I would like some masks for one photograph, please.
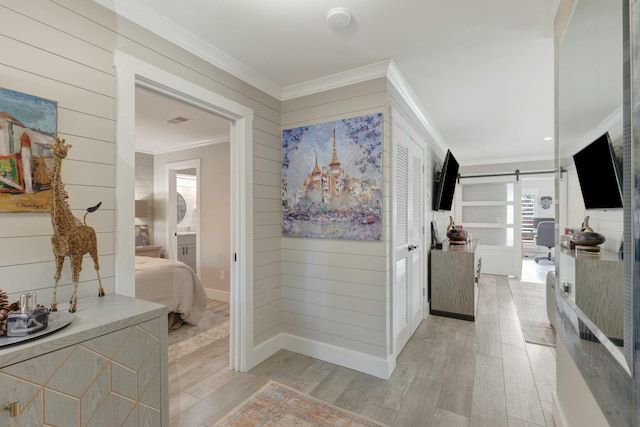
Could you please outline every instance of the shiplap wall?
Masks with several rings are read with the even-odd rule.
[[[0,4],[0,50],[4,53],[0,58],[0,86],[10,89],[58,101],[58,134],[73,146],[62,166],[62,179],[69,194],[69,203],[74,215],[81,218],[87,207],[102,202],[100,209],[88,216],[88,222],[97,232],[102,282],[107,292],[113,292],[114,287],[115,131],[114,71],[112,65],[112,52],[116,41],[113,33],[82,16],[63,4],[51,1],[20,1],[2,0]],[[53,231],[49,213],[0,213],[2,224],[0,231],[0,267],[1,287],[10,293],[12,300],[25,291],[38,290],[39,302],[49,305],[55,270],[50,240]],[[97,295],[97,280],[90,257],[85,257],[80,278],[79,297]],[[69,260],[65,264],[57,301],[64,302],[72,293]]]
[[[274,210],[279,209],[281,199],[279,166],[280,162],[280,102],[272,97],[182,49],[124,19],[118,19],[117,25],[118,39],[118,49],[123,52],[247,107],[254,111],[253,130],[253,191],[255,196],[253,217],[254,223],[253,283],[254,289],[254,338],[254,345],[277,334],[277,322],[268,319],[267,313],[278,313],[281,301],[273,296],[279,294],[280,278],[280,226],[274,226]],[[81,7],[79,0],[64,0],[72,1]],[[274,180],[278,182],[277,186],[273,185]]]
[[[264,340],[276,332],[277,321],[264,325],[265,313],[279,312],[280,260],[280,229],[278,217],[280,201],[280,101],[221,70],[92,2],[83,0],[0,0],[0,47],[3,53],[0,63],[0,84],[4,87],[58,101],[58,131],[73,146],[63,166],[63,178],[70,196],[69,200],[75,213],[80,216],[86,207],[102,201],[102,208],[90,216],[89,223],[98,231],[101,273],[106,290],[111,293],[114,287],[115,195],[115,117],[116,109],[113,55],[115,48],[254,110],[253,133],[254,194],[260,195],[254,206],[255,239],[254,246],[254,301],[256,329]],[[14,294],[33,289],[43,289],[43,294],[50,292],[54,270],[50,244],[51,226],[48,214],[2,214],[4,220],[0,235],[4,255],[0,261],[0,275],[20,279],[3,281],[3,288]],[[82,277],[81,295],[94,295],[97,290],[91,264],[85,261]],[[66,268],[62,283],[71,283]],[[63,290],[59,300],[64,300],[71,290]]]
[[[383,226],[382,241],[363,241],[299,238],[282,238],[281,332],[363,353],[375,357],[386,358],[389,350],[390,288],[390,184],[389,117],[386,105],[386,79],[380,78],[369,81],[291,100],[282,102],[282,129],[381,112],[383,116]],[[278,211],[278,225],[281,220]]]
[[[136,152],[135,155],[135,200],[144,200],[147,205],[147,217],[143,218],[135,218],[135,225],[144,224],[148,225],[150,240],[150,245],[155,245],[153,234],[154,230],[153,226],[154,222],[154,184],[153,180],[154,174],[153,156],[151,154]]]

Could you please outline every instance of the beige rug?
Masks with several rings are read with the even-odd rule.
[[[527,342],[537,344],[556,347],[556,334],[547,317],[546,302],[546,285],[542,283],[535,283],[523,282],[516,280],[509,280],[509,284],[515,303],[524,336]]]
[[[203,316],[197,325],[184,324],[176,329],[170,330],[168,337],[168,362],[175,361],[178,357],[183,357],[204,346],[229,336],[229,304],[224,302],[213,300],[209,300]]]
[[[266,385],[250,397],[213,426],[220,427],[232,427],[274,426],[281,427],[299,426],[318,427],[382,427],[383,425],[360,415],[350,412],[307,395],[296,390],[273,381],[269,381]]]

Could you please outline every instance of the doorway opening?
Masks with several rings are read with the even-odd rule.
[[[116,259],[117,265],[116,292],[135,297],[134,249],[135,237],[132,232],[134,219],[135,145],[135,87],[141,86],[198,107],[229,120],[231,124],[229,141],[230,175],[230,252],[232,261],[229,267],[230,295],[230,339],[229,354],[230,368],[240,371],[246,371],[250,365],[250,352],[253,348],[253,301],[249,296],[253,295],[251,246],[253,241],[252,204],[252,171],[251,162],[253,119],[253,111],[237,103],[120,51],[116,51],[114,56],[117,73],[117,97],[118,101],[117,122],[117,160],[116,165],[117,189],[116,195],[118,208],[116,215]]]

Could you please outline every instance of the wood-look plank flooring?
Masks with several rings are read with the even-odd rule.
[[[555,348],[529,344],[524,341],[507,277],[482,275],[477,320],[472,322],[430,315],[423,321],[398,357],[396,370],[388,381],[285,350],[281,350],[246,374],[229,371],[228,338],[203,347],[169,365],[170,411],[170,425],[178,427],[211,425],[271,379],[338,406],[392,426],[554,426],[552,415],[552,394],[555,390]]]
[[[522,275],[520,280],[524,282],[537,283],[546,283],[546,278],[547,272],[555,270],[555,263],[545,260],[541,260],[540,263],[536,263],[534,257],[523,257]]]

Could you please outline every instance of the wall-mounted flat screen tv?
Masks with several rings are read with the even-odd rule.
[[[459,165],[452,153],[448,150],[445,157],[439,179],[435,184],[433,204],[433,210],[438,211],[450,211],[452,206],[453,199],[458,175]]]
[[[619,162],[616,158],[609,134],[608,131],[573,156],[584,202],[586,209],[610,209],[623,207],[620,168]]]

